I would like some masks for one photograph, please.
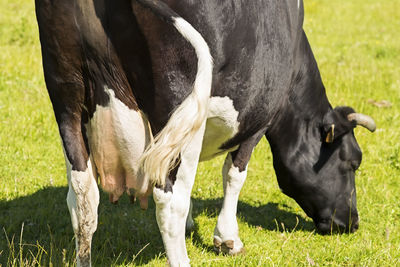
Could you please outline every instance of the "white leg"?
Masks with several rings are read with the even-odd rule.
[[[236,218],[237,206],[240,191],[246,178],[247,172],[247,167],[244,171],[240,172],[238,167],[235,167],[232,162],[231,154],[229,153],[226,158],[223,168],[223,177],[224,199],[222,208],[218,218],[217,224],[214,231],[214,245],[217,252],[221,252],[233,255],[243,252],[243,244],[239,237],[238,226]]]
[[[69,210],[76,241],[76,248],[77,266],[91,266],[91,243],[93,234],[96,230],[98,217],[97,210],[99,202],[99,192],[96,180],[93,174],[93,171],[90,159],[87,164],[88,168],[84,171],[77,171],[71,170],[71,165],[66,157],[68,182],[69,188],[67,198],[67,203]]]
[[[153,191],[153,195],[156,205],[156,215],[157,221],[163,240],[166,252],[169,262],[172,267],[190,266],[185,243],[185,226],[190,206],[190,196],[197,168],[204,131],[204,124],[190,144],[184,150],[181,154],[181,161],[176,175],[176,179],[171,192],[166,192],[162,189],[155,187]]]

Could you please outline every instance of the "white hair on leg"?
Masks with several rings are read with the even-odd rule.
[[[72,166],[65,155],[69,188],[67,196],[67,203],[71,218],[73,229],[75,234],[76,250],[77,266],[91,266],[91,245],[92,237],[97,228],[98,215],[97,210],[99,203],[99,192],[96,180],[93,174],[93,170],[90,158],[87,164],[88,168],[84,171],[76,171],[72,170]]]
[[[240,253],[243,251],[243,244],[239,237],[239,231],[236,216],[239,194],[247,175],[247,166],[244,171],[240,172],[238,167],[235,167],[232,162],[231,154],[228,154],[225,161],[223,169],[223,176],[224,196],[223,205],[220,214],[219,213],[217,224],[214,231],[214,246],[218,251],[232,255]]]
[[[158,187],[154,187],[153,194],[154,200],[156,204],[156,218],[163,240],[170,266],[189,266],[190,261],[188,257],[185,242],[185,231],[186,221],[190,207],[190,196],[197,168],[205,126],[205,122],[195,136],[188,146],[186,146],[181,155],[181,161],[176,174],[176,179],[172,188],[172,192],[166,192]]]

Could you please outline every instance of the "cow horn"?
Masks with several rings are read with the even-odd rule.
[[[376,124],[374,120],[371,117],[364,114],[358,113],[352,113],[347,116],[347,117],[349,121],[356,121],[357,125],[363,126],[372,132],[374,132],[376,129]]]

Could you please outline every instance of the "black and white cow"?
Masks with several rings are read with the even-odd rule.
[[[270,142],[276,174],[282,191],[297,201],[322,233],[337,227],[353,231],[358,228],[355,185],[355,171],[360,164],[362,155],[352,130],[359,124],[373,131],[375,127],[374,120],[347,107],[331,108],[315,60],[303,29],[303,4],[301,0],[195,0],[36,0],[36,10],[40,33],[45,78],[64,148],[69,188],[67,201],[76,238],[77,262],[78,266],[90,266],[91,240],[97,226],[97,210],[99,202],[98,179],[104,190],[110,193],[110,201],[115,202],[124,192],[139,198],[143,208],[147,207],[147,196],[152,193],[156,204],[156,216],[169,262],[173,267],[190,265],[185,246],[185,224],[190,204],[190,196],[198,162],[228,152],[223,169],[224,202],[214,233],[214,246],[225,253],[236,254],[242,251],[244,245],[239,238],[236,211],[239,193],[246,177],[247,165],[254,148],[264,135]]]

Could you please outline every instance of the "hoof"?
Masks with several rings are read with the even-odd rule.
[[[235,248],[234,245],[234,241],[232,240],[227,240],[223,242],[218,238],[216,237],[214,237],[214,251],[218,254],[232,255],[232,256],[246,253],[244,247],[239,248]]]

